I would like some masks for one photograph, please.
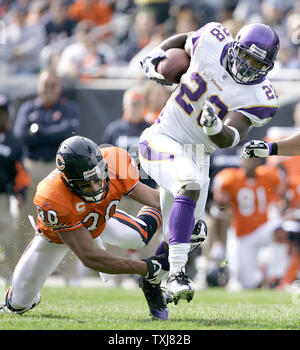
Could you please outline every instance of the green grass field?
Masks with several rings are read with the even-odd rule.
[[[42,301],[38,307],[21,316],[10,314],[0,314],[0,330],[163,330],[300,330],[300,304],[293,302],[292,294],[271,290],[263,290],[232,292],[220,289],[209,289],[196,291],[194,299],[191,303],[181,302],[177,305],[169,305],[170,320],[166,321],[153,321],[149,315],[147,304],[139,287],[135,290],[91,288],[77,288],[73,287],[59,288],[43,287],[42,292]]]

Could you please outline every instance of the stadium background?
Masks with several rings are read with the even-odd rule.
[[[108,0],[95,2],[109,5],[114,9],[108,23],[97,25],[101,39],[105,38],[105,43],[112,48],[121,37],[124,29],[125,37],[130,38],[130,34],[135,30],[136,13],[150,7],[158,8],[157,22],[149,30],[148,43],[135,52],[130,59],[125,60],[123,55],[117,55],[114,63],[108,64],[105,71],[100,78],[96,76],[91,76],[83,78],[71,79],[60,74],[63,87],[62,95],[77,103],[79,108],[79,125],[78,134],[91,138],[100,144],[106,127],[111,121],[119,119],[122,115],[123,99],[124,92],[131,87],[147,83],[145,77],[138,61],[157,43],[157,34],[161,39],[180,31],[178,25],[180,17],[185,19],[185,24],[189,29],[195,24],[194,31],[208,21],[218,21],[230,25],[233,32],[242,24],[246,24],[252,21],[267,22],[272,20],[271,26],[278,31],[282,44],[283,49],[288,50],[292,46],[293,55],[287,63],[279,60],[269,76],[273,85],[279,96],[280,107],[275,118],[265,126],[260,128],[253,128],[248,135],[248,139],[263,139],[271,127],[278,127],[279,131],[286,127],[293,127],[295,123],[293,116],[295,106],[300,100],[300,61],[297,53],[299,42],[286,44],[286,40],[290,40],[287,22],[291,12],[297,14],[295,21],[300,28],[299,1],[295,0],[229,0],[199,1],[188,0],[134,1]],[[10,62],[4,60],[1,50],[5,50],[3,43],[3,23],[7,29],[10,21],[9,12],[15,8],[19,10],[25,5],[27,14],[36,14],[37,22],[43,26],[43,18],[49,15],[50,0],[17,0],[15,1],[0,1],[1,30],[0,42],[0,93],[6,94],[11,102],[11,121],[13,122],[22,103],[35,97],[37,92],[38,71],[26,72],[12,72]],[[62,53],[64,48],[77,41],[74,34],[52,45],[45,45],[40,52],[40,69],[46,68],[50,60],[47,51],[56,54],[57,50]],[[115,50],[120,53],[126,46],[126,38],[122,38]],[[269,6],[275,15],[273,19],[267,18],[263,6]],[[80,1],[62,1],[69,6]],[[106,37],[106,32],[113,32],[113,39]],[[171,91],[177,87],[170,87]]]
[[[95,2],[110,6],[113,10],[107,22],[96,26],[99,31],[99,36],[112,46],[118,43],[115,49],[115,57],[112,63],[106,64],[106,69],[100,79],[91,75],[86,79],[76,79],[70,80],[62,75],[63,94],[79,104],[80,133],[97,141],[101,140],[104,129],[111,121],[119,118],[122,110],[122,97],[125,90],[134,85],[145,83],[145,77],[139,65],[140,58],[153,47],[157,35],[163,38],[180,31],[179,24],[180,20],[188,22],[190,27],[198,28],[209,20],[220,21],[229,26],[233,35],[240,26],[254,21],[268,23],[278,32],[284,50],[293,46],[293,50],[290,54],[290,59],[283,63],[279,57],[279,63],[269,76],[279,96],[280,102],[280,108],[275,118],[263,128],[253,128],[249,135],[250,138],[261,138],[265,136],[269,128],[273,126],[292,126],[294,122],[292,117],[294,105],[299,100],[300,88],[300,63],[295,65],[294,61],[299,61],[297,54],[298,42],[286,44],[286,40],[291,40],[291,36],[288,22],[290,13],[299,13],[299,2],[295,0],[257,0],[253,1],[243,0],[218,0],[210,1],[202,0],[197,2],[190,0],[155,1],[125,0],[117,1],[109,0]],[[13,112],[16,112],[21,103],[36,96],[37,72],[23,74],[22,72],[13,73],[10,68],[11,62],[2,59],[0,61],[0,92],[8,95],[14,107]],[[1,24],[0,28],[1,42],[5,36],[14,8],[26,8],[27,16],[37,16],[36,22],[43,25],[49,15],[51,1],[45,0],[15,0],[0,2],[0,14]],[[126,45],[126,40],[135,30],[135,19],[138,12],[148,8],[154,9],[157,14],[155,24],[148,24],[149,39],[147,44],[131,54],[131,58],[125,57],[122,51]],[[77,41],[76,34],[50,43],[45,42],[40,55],[40,69],[47,68],[52,53],[62,53],[64,48]],[[79,1],[61,1],[70,7]],[[263,11],[268,11],[273,13],[268,19]],[[188,13],[190,9],[195,12],[193,19]],[[295,29],[300,21],[296,16],[295,21]],[[106,32],[114,33],[106,40]],[[1,45],[1,50],[5,50],[5,45]],[[173,85],[170,89],[172,90],[177,86]],[[83,22],[76,19],[76,23]],[[13,120],[16,113],[12,113]]]
[[[91,82],[77,82],[74,88],[64,87],[63,94],[78,103],[80,123],[78,134],[89,137],[97,142],[101,140],[106,127],[110,122],[119,118],[122,110],[122,100],[124,92],[129,88],[135,85],[138,81],[134,79],[124,79],[95,79]],[[293,113],[296,103],[299,102],[300,90],[300,72],[297,70],[293,71],[289,70],[286,75],[292,75],[294,79],[286,79],[285,73],[281,72],[279,77],[273,76],[272,83],[279,96],[280,106],[275,118],[264,127],[256,128],[252,128],[249,134],[249,138],[254,139],[263,139],[266,135],[270,127],[290,127],[294,126]],[[0,92],[8,95],[13,105],[13,111],[16,111],[23,102],[36,96],[37,76],[9,76],[9,80],[6,78],[0,78]],[[171,89],[172,91],[176,86],[175,84]],[[26,86],[25,91],[23,86]],[[12,118],[15,118],[13,113]]]

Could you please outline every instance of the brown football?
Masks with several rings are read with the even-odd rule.
[[[167,82],[179,83],[181,77],[187,70],[190,64],[190,58],[188,54],[182,49],[176,48],[172,48],[166,51],[166,58],[162,59],[157,65],[156,70],[158,73],[162,74]]]

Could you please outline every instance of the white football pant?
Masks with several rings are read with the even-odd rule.
[[[174,202],[174,198],[180,189],[185,185],[196,183],[200,188],[200,195],[197,201],[194,213],[195,222],[204,218],[205,207],[207,198],[209,183],[209,169],[210,155],[204,152],[204,147],[200,144],[194,145],[188,144],[184,145],[165,135],[153,132],[154,128],[148,128],[143,133],[140,139],[140,153],[139,158],[142,166],[145,171],[151,178],[155,180],[160,187],[160,193],[161,209],[163,220],[163,231],[164,239],[168,244],[169,238],[169,216]],[[169,260],[173,261],[177,259],[175,256],[171,256],[172,252],[170,250],[169,255]],[[187,254],[190,247],[186,247],[185,258],[183,259],[187,261]],[[170,264],[170,270],[172,270],[172,264]],[[181,256],[179,261],[183,261]]]
[[[12,286],[13,295],[10,301],[12,307],[19,309],[31,306],[33,301],[42,288],[47,278],[55,271],[70,248],[64,244],[57,244],[49,241],[46,237],[38,233],[27,247],[20,259],[13,273]],[[121,248],[128,249],[141,249],[146,245],[137,231],[121,223],[112,217],[106,224],[106,226],[102,234],[95,239],[95,244],[101,247],[102,243],[114,245]],[[132,219],[142,222],[143,221],[132,216]]]

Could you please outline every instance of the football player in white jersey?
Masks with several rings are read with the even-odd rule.
[[[149,53],[141,63],[148,78],[164,84],[164,77],[156,71],[157,63],[166,56],[165,51],[175,47],[184,49],[190,57],[190,67],[182,77],[179,84],[171,96],[154,125],[144,131],[140,138],[139,148],[141,165],[148,174],[161,186],[161,205],[164,225],[163,229],[165,242],[169,245],[161,244],[156,250],[160,252],[168,250],[170,269],[166,287],[167,300],[177,303],[179,299],[185,299],[189,301],[193,298],[194,292],[186,273],[185,267],[191,245],[190,241],[195,223],[204,216],[209,180],[209,155],[217,148],[228,148],[236,145],[246,136],[250,126],[259,127],[269,122],[276,113],[278,106],[278,97],[266,75],[273,68],[279,48],[279,39],[276,33],[268,26],[260,23],[247,25],[240,30],[235,38],[219,23],[212,22],[207,24],[195,32],[175,35],[167,39]],[[152,287],[160,288],[160,284]]]

